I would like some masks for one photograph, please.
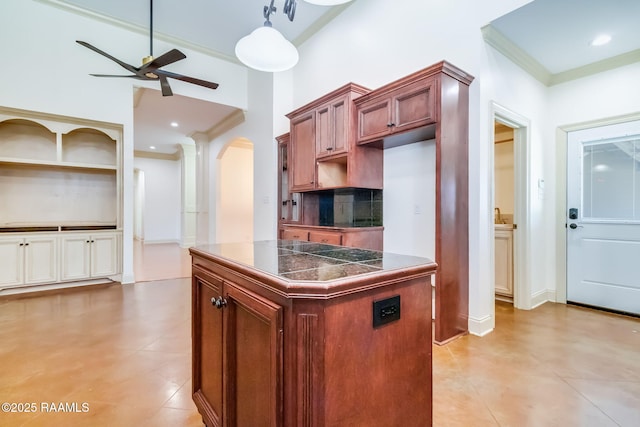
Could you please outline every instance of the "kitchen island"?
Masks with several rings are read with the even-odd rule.
[[[431,426],[432,404],[431,348],[432,344],[431,277],[438,267],[430,259],[308,242],[279,240],[209,245],[191,248],[193,277],[192,285],[193,398],[206,426],[362,426],[377,425],[400,426]]]

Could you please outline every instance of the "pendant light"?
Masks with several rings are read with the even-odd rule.
[[[288,70],[297,64],[299,57],[297,50],[294,45],[285,38],[280,32],[273,28],[269,16],[277,10],[274,4],[275,0],[271,0],[269,6],[264,6],[263,15],[265,19],[263,26],[256,29],[238,41],[235,48],[235,54],[240,61],[249,67],[257,70],[269,72],[276,72]],[[295,15],[297,0],[285,0],[284,12],[292,22]],[[326,6],[332,6],[346,3],[352,0],[304,0],[311,4]]]
[[[276,11],[274,4],[274,0],[271,0],[270,6],[265,6],[263,13],[266,20],[263,25],[238,41],[235,48],[235,53],[239,60],[249,67],[260,71],[273,72],[285,71],[293,67],[297,64],[299,57],[297,50],[294,45],[285,38],[280,32],[273,28],[270,19],[270,15]],[[295,0],[286,0],[284,11],[292,22],[295,14]]]

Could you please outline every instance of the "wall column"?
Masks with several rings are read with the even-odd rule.
[[[195,142],[195,184],[196,189],[195,196],[195,221],[196,225],[195,236],[195,241],[196,245],[209,244],[209,160],[209,139],[206,133],[198,133],[191,135]]]
[[[196,242],[196,146],[193,144],[180,143],[181,151],[182,187],[181,214],[181,247],[187,247],[194,246]]]

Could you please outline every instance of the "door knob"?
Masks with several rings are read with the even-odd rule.
[[[575,224],[576,223],[572,223],[568,226],[572,229],[581,228],[583,228],[583,226]]]

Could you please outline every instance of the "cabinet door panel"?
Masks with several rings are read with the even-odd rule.
[[[393,126],[393,132],[399,132],[426,125],[435,121],[434,97],[432,93],[432,84],[421,81],[408,86],[400,91],[394,97]]]
[[[227,403],[227,425],[242,427],[274,427],[282,425],[282,345],[282,307],[258,296],[244,291],[232,284],[225,282],[225,294],[227,301],[225,312],[225,334],[226,356],[225,365],[228,371],[226,389],[228,398]]]
[[[383,99],[374,99],[359,105],[357,110],[358,116],[358,142],[372,141],[386,136],[390,131],[390,127],[388,126],[391,122],[391,103],[388,97]]]
[[[223,426],[223,352],[222,348],[223,342],[222,330],[223,311],[215,307],[212,301],[222,296],[222,280],[206,280],[195,275],[194,279],[193,310],[193,386],[194,398],[202,415],[209,426]]]
[[[349,147],[349,127],[351,121],[349,115],[349,97],[345,96],[331,104],[333,124],[331,128],[332,132],[333,146],[333,154],[347,152]]]
[[[61,280],[78,280],[85,279],[90,277],[90,235],[74,235],[61,238],[61,251],[62,263]]]
[[[23,284],[24,259],[23,238],[2,238],[0,241],[0,286],[13,286]]]
[[[316,148],[315,135],[315,114],[312,112],[291,120],[290,125],[290,132],[291,158],[289,164],[291,171],[290,179],[292,180],[291,185],[291,191],[297,191],[310,190],[315,187],[315,152]]]
[[[91,241],[91,277],[104,277],[117,274],[118,270],[118,261],[117,256],[118,240],[116,235],[93,235]]]
[[[316,110],[316,156],[321,157],[332,153],[333,149],[332,133],[331,128],[331,109],[329,105],[326,105]]]
[[[54,237],[44,237],[40,238],[30,238],[25,241],[25,283],[31,284],[40,283],[53,282],[57,281],[57,239]]]

